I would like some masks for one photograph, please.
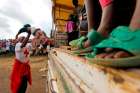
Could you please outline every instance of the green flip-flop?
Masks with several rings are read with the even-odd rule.
[[[89,48],[81,49],[77,50],[72,52],[72,55],[80,56],[84,56],[88,54],[92,51],[92,47],[87,47]]]
[[[73,47],[79,48],[80,49],[84,49],[84,46],[83,45],[86,39],[87,41],[87,39],[91,42],[91,46],[94,45],[98,44],[100,42],[106,38],[104,37],[99,33],[93,29],[89,32],[88,33],[86,37],[84,36],[83,36],[78,39],[72,41],[68,44],[71,45]]]
[[[91,54],[86,56],[86,59],[91,62],[97,64],[106,66],[119,67],[131,67],[140,66],[140,42],[139,44],[140,40],[140,29],[135,30],[137,31],[131,31],[128,27],[122,26],[120,26],[118,27],[112,31],[112,32],[109,38],[104,40],[95,46],[93,48],[94,52]],[[134,55],[134,56],[126,58],[111,59],[107,59],[97,58],[95,56],[100,53],[99,52],[99,51],[104,48],[110,48],[121,49],[127,51],[132,54]]]
[[[95,45],[102,41],[103,40],[107,38],[103,36],[99,33],[93,29],[87,34],[88,39],[91,43],[91,46]]]
[[[71,47],[78,48],[78,44],[79,42],[83,42],[86,38],[85,36],[81,36],[80,38],[73,40],[70,42],[69,43],[69,44]]]

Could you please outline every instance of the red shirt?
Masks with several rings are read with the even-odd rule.
[[[101,7],[103,8],[107,6],[113,2],[113,0],[99,0]]]

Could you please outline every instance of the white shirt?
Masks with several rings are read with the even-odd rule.
[[[17,43],[15,47],[15,51],[16,59],[23,63],[27,62],[29,59],[29,52],[28,48],[24,47],[25,48],[21,48],[22,43]]]

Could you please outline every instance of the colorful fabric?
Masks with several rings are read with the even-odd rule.
[[[66,31],[69,33],[75,30],[76,26],[76,24],[72,21],[68,21],[66,24]]]
[[[30,67],[29,62],[23,63],[22,63],[18,60],[16,58],[14,63],[12,72],[11,76],[10,80],[11,78],[11,92],[13,93],[17,93],[18,90],[22,81],[22,78],[26,76],[28,81],[30,85],[32,84],[31,75]]]
[[[103,8],[107,6],[113,2],[113,0],[99,0],[101,7]]]

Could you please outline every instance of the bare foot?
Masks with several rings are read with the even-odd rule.
[[[130,57],[133,56],[129,53],[124,51],[118,51],[114,56],[114,58],[123,58]]]
[[[112,58],[114,58],[114,56],[116,52],[114,52],[107,54],[105,57],[105,59]]]
[[[113,51],[113,48],[105,48],[105,50],[107,53]]]
[[[85,48],[90,47],[90,41],[88,40],[86,40],[83,45],[84,47]]]
[[[112,50],[111,48],[107,48],[106,50],[105,48],[105,53],[103,53],[96,55],[96,58],[106,58],[104,59],[113,58],[111,59],[115,58],[113,59],[120,58],[125,58],[133,56],[133,55],[125,51],[121,50],[115,51],[117,50]]]
[[[105,58],[105,56],[109,55],[106,53],[102,53],[97,55],[96,54],[96,58]]]

